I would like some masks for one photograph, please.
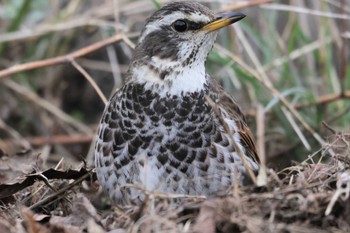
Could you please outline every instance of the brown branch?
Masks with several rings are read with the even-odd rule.
[[[308,107],[315,105],[320,105],[325,104],[336,101],[344,99],[350,99],[350,91],[347,91],[342,94],[332,94],[318,97],[318,99],[314,102],[312,102],[304,104],[299,103],[295,105],[295,108],[298,109]]]
[[[26,63],[12,66],[6,69],[0,71],[0,78],[3,78],[16,73],[35,69],[54,65],[69,62],[73,59],[84,56],[85,55],[106,46],[121,40],[122,39],[122,35],[121,34],[117,34],[104,40],[102,40],[88,46],[71,53],[64,55],[51,58],[43,60]]]
[[[326,95],[318,97],[318,99],[313,102],[304,103],[298,103],[294,105],[294,108],[297,109],[301,109],[317,105],[327,104],[333,102],[342,100],[346,99],[350,99],[350,91],[346,91],[344,94],[338,93],[340,94],[334,94]],[[249,109],[245,114],[246,116],[255,117],[257,114],[256,110],[254,109]]]

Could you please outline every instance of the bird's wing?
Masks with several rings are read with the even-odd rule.
[[[227,93],[223,89],[220,85],[218,85],[214,79],[210,79],[210,91],[215,94],[211,97],[217,105],[219,109],[223,109],[227,113],[227,117],[234,121],[235,121],[237,130],[240,136],[240,139],[243,147],[245,148],[246,154],[248,156],[257,162],[259,162],[259,158],[257,152],[255,140],[253,135],[247,124],[245,117],[236,101]]]

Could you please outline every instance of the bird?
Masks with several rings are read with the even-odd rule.
[[[230,194],[236,182],[242,183],[249,170],[256,172],[259,168],[259,160],[253,135],[237,102],[212,78],[206,73],[205,64],[208,55],[214,44],[219,29],[232,24],[244,18],[244,14],[237,12],[227,12],[216,14],[200,3],[184,1],[170,3],[157,10],[147,19],[131,58],[125,83],[112,94],[101,117],[94,150],[96,172],[100,184],[115,204],[124,206],[141,203],[145,198],[146,192],[153,191],[164,193],[184,195],[198,195],[212,197]]]

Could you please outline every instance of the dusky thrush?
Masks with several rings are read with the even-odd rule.
[[[217,35],[217,30],[240,20],[246,16],[241,13],[231,12],[215,14],[203,5],[193,2],[176,2],[167,5],[155,12],[147,21],[142,31],[129,66],[127,82],[113,94],[105,108],[100,124],[95,149],[95,162],[97,174],[100,183],[114,201],[122,205],[140,201],[145,197],[142,189],[179,194],[216,196],[230,192],[235,182],[242,182],[247,166],[254,171],[258,170],[259,162],[253,137],[239,106],[232,97],[228,94],[206,73],[205,66],[206,58],[214,43]]]

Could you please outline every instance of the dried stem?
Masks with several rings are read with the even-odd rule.
[[[21,64],[12,66],[6,69],[0,71],[0,78],[4,78],[16,73],[20,72],[27,71],[39,68],[55,65],[68,62],[71,62],[71,60],[85,55],[106,46],[121,40],[122,39],[122,35],[121,34],[117,34],[113,36],[104,40],[100,41],[71,53],[65,55],[38,61]]]

